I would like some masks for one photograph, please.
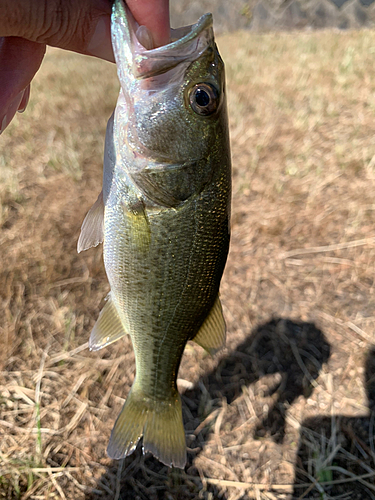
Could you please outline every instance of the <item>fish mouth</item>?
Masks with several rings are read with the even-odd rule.
[[[116,0],[113,7],[112,18],[112,39],[117,67],[122,67],[136,79],[143,79],[157,76],[169,71],[182,63],[189,64],[197,59],[214,41],[212,14],[204,14],[195,24],[177,29],[171,29],[171,43],[148,50],[143,46],[137,37],[137,32],[139,25],[134,18],[126,4],[121,0]],[[119,73],[120,79],[125,76],[123,71]]]

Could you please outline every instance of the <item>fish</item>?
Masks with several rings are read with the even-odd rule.
[[[139,26],[122,0],[115,0],[111,20],[112,40],[120,85],[120,91],[115,110],[108,123],[106,132],[102,191],[83,222],[78,243],[79,252],[103,242],[103,257],[110,291],[91,333],[88,347],[95,352],[129,333],[135,354],[136,376],[124,406],[113,427],[107,450],[109,458],[120,459],[131,454],[143,436],[143,453],[150,452],[165,465],[184,468],[187,457],[181,402],[176,382],[180,363],[187,341],[192,340],[212,354],[225,344],[226,327],[219,295],[219,288],[228,253],[230,237],[231,165],[224,65],[215,43],[211,13],[203,15],[196,24],[171,31],[171,43],[153,49],[150,34]]]

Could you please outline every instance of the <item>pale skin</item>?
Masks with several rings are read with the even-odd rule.
[[[25,109],[30,95],[30,83],[41,65],[47,45],[97,57],[114,62],[110,33],[111,0],[0,0],[0,134],[4,131],[16,113]],[[138,23],[147,27],[151,34],[155,46],[160,46],[170,42],[169,0],[127,0],[128,5]]]

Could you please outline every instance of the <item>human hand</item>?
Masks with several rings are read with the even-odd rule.
[[[41,65],[47,45],[53,46],[97,57],[114,62],[110,32],[111,0],[74,0],[62,2],[58,0],[0,0],[0,135],[13,118],[17,110],[21,112],[25,109],[29,98],[31,81]],[[169,0],[127,0],[128,5],[138,23],[146,26],[152,35],[155,47],[169,43],[170,34],[169,15]]]

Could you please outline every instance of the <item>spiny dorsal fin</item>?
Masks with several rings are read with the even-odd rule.
[[[212,355],[225,344],[226,332],[226,327],[221,304],[219,297],[217,296],[214,304],[209,314],[196,335],[192,340],[202,347]]]
[[[96,201],[87,214],[83,222],[77,248],[78,253],[88,249],[94,247],[103,242],[104,234],[104,213],[103,192],[102,190]]]
[[[89,340],[89,350],[96,351],[116,341],[122,337],[127,333],[124,328],[115,306],[112,301],[110,294],[109,294],[105,305],[101,311],[92,331]]]

